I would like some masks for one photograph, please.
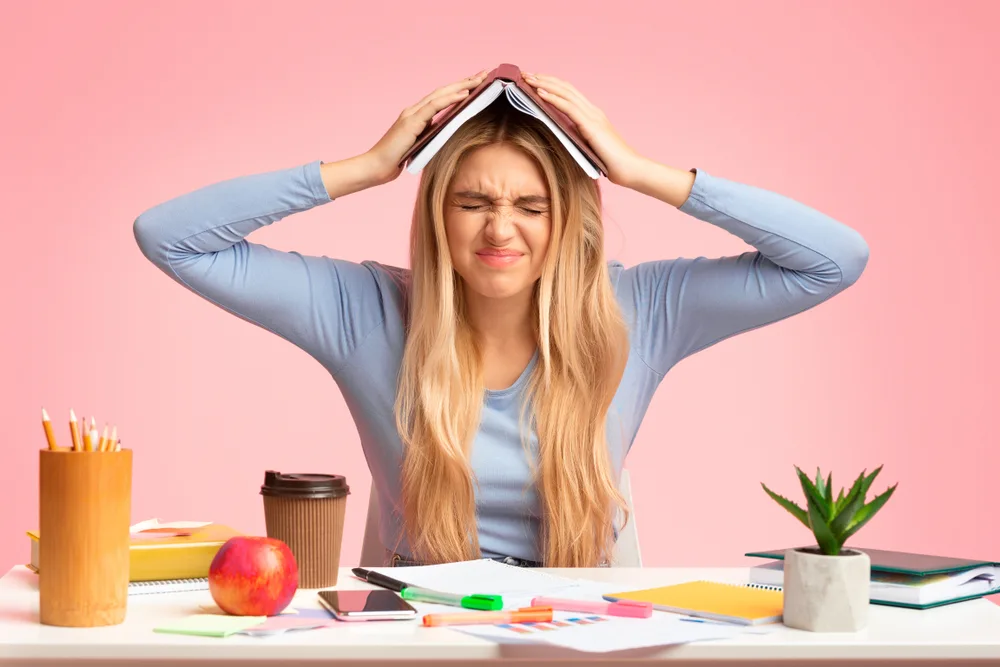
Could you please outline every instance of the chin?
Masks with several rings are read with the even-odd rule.
[[[495,299],[504,299],[516,296],[531,288],[533,283],[519,278],[494,276],[477,276],[472,280],[467,282],[472,291],[486,298]]]

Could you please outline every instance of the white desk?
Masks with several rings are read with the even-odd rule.
[[[566,652],[548,647],[498,645],[446,628],[423,628],[417,622],[345,623],[332,627],[268,637],[233,636],[221,639],[154,633],[153,628],[168,619],[196,613],[200,604],[213,603],[208,592],[130,596],[126,621],[119,626],[83,629],[39,625],[37,577],[25,568],[15,567],[0,579],[0,664],[126,664],[195,662],[219,667],[229,661],[250,665],[324,663],[398,664],[410,661],[457,664],[496,660],[515,662],[519,665],[540,664],[556,659],[578,662],[616,664],[628,661],[710,664],[730,662],[772,664],[779,660],[822,662],[874,663],[898,660],[910,664],[921,661],[1000,664],[1000,607],[984,599],[923,611],[871,606],[869,629],[857,634],[815,634],[782,627],[771,633],[606,656]],[[553,571],[561,574],[639,588],[701,578],[745,583],[746,569],[670,569],[644,568]],[[317,607],[314,591],[299,591],[293,607]],[[338,588],[367,588],[344,570]]]

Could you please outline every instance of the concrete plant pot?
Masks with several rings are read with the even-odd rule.
[[[783,595],[784,599],[783,622],[786,626],[812,632],[856,632],[867,628],[870,600],[870,557],[865,553],[848,549],[842,550],[842,555],[832,556],[822,554],[819,549],[789,549],[785,554],[783,573]]]

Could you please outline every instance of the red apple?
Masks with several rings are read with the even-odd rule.
[[[237,536],[225,542],[214,557],[209,570],[209,584],[210,592],[217,605],[228,614],[242,616],[275,616],[289,605],[298,587],[298,568],[293,553],[283,541],[267,537]]]

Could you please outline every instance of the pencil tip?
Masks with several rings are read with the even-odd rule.
[[[75,413],[71,407],[70,412],[70,420],[72,421],[76,421],[77,419]]]
[[[48,421],[49,417],[44,407],[42,407],[42,416],[44,421]]]

